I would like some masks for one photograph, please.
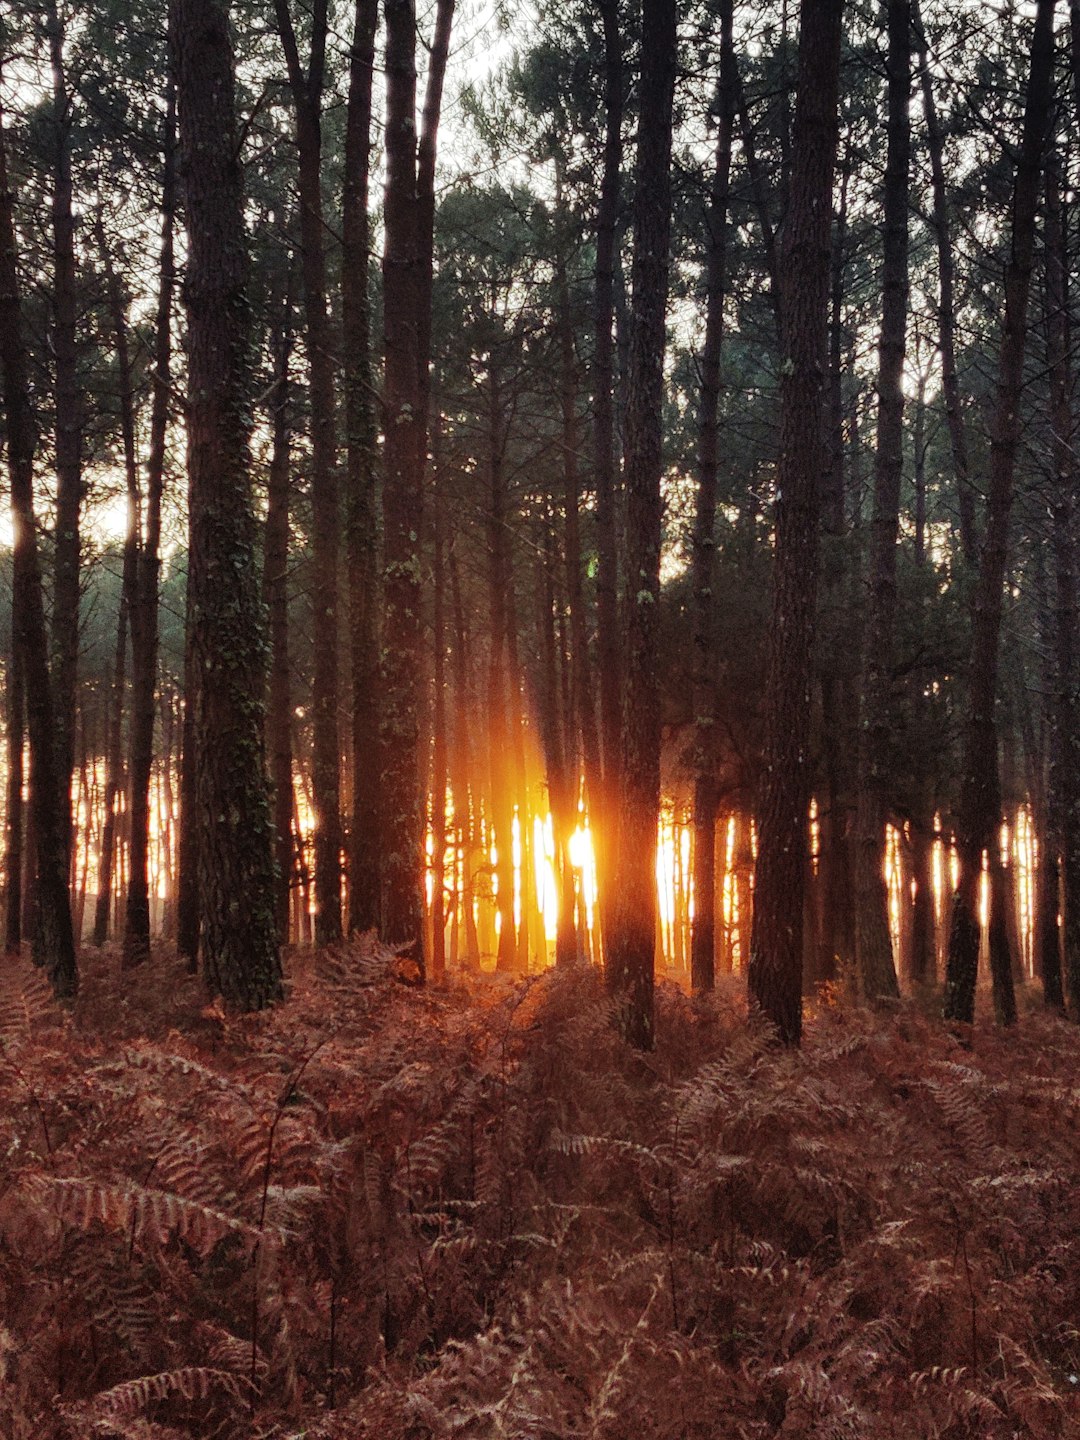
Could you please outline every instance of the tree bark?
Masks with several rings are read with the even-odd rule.
[[[312,780],[315,833],[316,944],[327,945],[341,939],[341,856],[338,632],[340,511],[335,412],[335,357],[328,309],[322,197],[322,111],[327,33],[327,0],[315,0],[311,13],[311,42],[307,70],[302,66],[288,0],[274,0],[277,25],[284,50],[296,122],[301,253],[310,403],[313,585],[312,600],[317,635],[312,688]]]
[[[861,993],[870,1002],[899,998],[890,936],[889,903],[884,876],[885,834],[889,797],[889,748],[894,712],[891,681],[897,601],[897,553],[903,457],[904,378],[909,283],[908,266],[908,222],[910,151],[910,0],[889,0],[887,11],[888,43],[888,92],[887,153],[883,205],[884,235],[882,315],[879,344],[877,440],[874,479],[874,508],[871,535],[869,610],[866,629],[858,756],[856,949]]]
[[[1005,313],[993,415],[986,528],[975,591],[968,710],[965,728],[957,834],[961,873],[951,915],[944,1012],[947,1020],[969,1024],[973,1020],[979,949],[978,890],[982,853],[990,851],[992,883],[1001,805],[995,708],[1003,592],[1006,575],[1010,516],[1019,432],[1028,307],[1034,252],[1036,214],[1052,91],[1054,0],[1039,0],[1035,20],[1021,144],[1013,192],[1011,251],[1005,274]],[[992,941],[1004,931],[998,922],[1002,900],[999,886],[991,884],[991,954],[996,1014],[1004,1024],[1016,1019],[1010,960]]]
[[[824,471],[824,404],[827,367],[832,180],[837,146],[838,82],[843,0],[804,0],[801,10],[798,92],[790,204],[783,238],[782,283],[783,351],[780,450],[778,468],[772,616],[769,629],[762,770],[759,800],[759,839],[749,971],[750,996],[787,1044],[798,1044],[801,1036],[802,1006],[803,900],[808,839],[810,680],[819,547],[818,475]]]
[[[380,744],[382,801],[381,914],[383,940],[408,947],[423,973],[423,859],[424,811],[421,794],[419,719],[423,665],[420,619],[420,558],[425,431],[420,376],[420,268],[416,160],[416,24],[414,0],[385,0],[387,109],[385,130],[386,174],[384,211],[383,304],[385,357],[383,399],[384,464],[384,626],[395,642],[383,648]]]
[[[147,460],[144,526],[137,562],[135,600],[131,610],[132,698],[129,775],[130,863],[122,962],[128,968],[149,956],[151,925],[151,883],[149,869],[150,796],[153,763],[157,680],[159,585],[162,505],[171,384],[171,333],[174,287],[174,223],[176,203],[176,104],[174,79],[170,73],[167,89],[163,143],[162,216],[149,447]]]
[[[15,653],[22,661],[31,756],[31,816],[37,867],[36,898],[37,913],[32,933],[34,959],[47,968],[57,997],[72,998],[77,990],[77,973],[68,882],[68,834],[58,774],[54,703],[47,661],[48,646],[33,494],[33,473],[36,433],[26,369],[12,190],[8,173],[2,109],[0,109],[0,366],[2,370],[13,533],[13,582],[12,605]]]
[[[1044,839],[1048,851],[1055,852],[1064,891],[1064,947],[1066,990],[1074,1013],[1080,1019],[1080,670],[1076,645],[1077,599],[1075,527],[1078,471],[1073,446],[1075,434],[1069,354],[1068,257],[1062,211],[1062,166],[1055,154],[1047,161],[1045,203],[1045,245],[1044,250],[1051,435],[1051,508],[1056,596],[1054,636],[1054,702],[1050,778],[1051,833]],[[1052,1003],[1057,1003],[1052,979],[1047,989]]]
[[[639,1049],[652,1049],[654,956],[657,909],[655,863],[660,792],[660,717],[658,623],[661,526],[662,410],[670,245],[672,112],[677,53],[677,14],[674,0],[643,0],[632,280],[634,321],[629,370],[624,477],[627,499],[625,645],[625,691],[616,880],[606,966],[607,985],[615,1003],[622,1037]]]
[[[270,639],[267,732],[273,800],[275,879],[275,914],[279,942],[288,943],[292,882],[295,869],[292,824],[293,805],[291,680],[289,659],[288,568],[290,523],[291,405],[289,372],[292,344],[292,289],[290,273],[274,345],[275,355],[275,380],[272,403],[272,446],[268,478],[268,505],[264,538],[262,597],[269,617]]]
[[[170,13],[176,43],[181,162],[188,241],[188,264],[184,296],[188,319],[188,453],[192,643],[196,677],[195,749],[199,907],[204,973],[211,990],[237,1009],[257,1009],[281,998],[283,991],[274,912],[274,873],[269,799],[264,760],[264,708],[266,649],[255,562],[255,524],[250,489],[248,442],[250,366],[248,352],[247,259],[235,117],[233,56],[226,13],[216,0],[171,0]]]
[[[351,639],[353,776],[349,866],[349,930],[355,933],[375,929],[379,922],[379,772],[372,758],[378,754],[378,574],[376,420],[372,383],[369,281],[370,239],[369,202],[372,96],[377,0],[357,0],[352,44],[346,128],[343,209],[342,308],[347,460],[346,525]]]
[[[696,768],[693,809],[694,837],[693,853],[695,905],[691,941],[691,981],[694,991],[712,990],[715,978],[716,922],[715,835],[718,803],[716,726],[716,668],[715,533],[718,479],[721,358],[724,323],[723,311],[727,276],[728,209],[735,100],[733,0],[723,0],[720,12],[720,86],[714,172],[706,222],[706,330],[700,361],[697,504],[695,512],[691,579],[694,610],[694,701],[696,736]]]
[[[956,355],[955,268],[945,174],[943,138],[935,100],[926,39],[918,0],[912,0],[911,12],[919,58],[919,71],[931,173],[933,207],[932,216],[938,256],[939,288],[938,313],[943,392],[957,492],[961,551],[966,564],[974,569],[978,556],[974,487],[971,482],[968,449]]]
[[[603,910],[607,910],[617,846],[618,801],[621,756],[622,696],[620,628],[618,610],[618,558],[616,512],[615,343],[614,339],[617,236],[623,157],[624,64],[618,0],[598,0],[604,36],[604,149],[596,218],[593,381],[594,403],[593,443],[596,496],[598,660],[600,733],[602,757],[602,794],[593,798],[592,824]]]
[[[64,29],[55,0],[48,0],[46,11],[52,86],[52,122],[54,131],[52,217],[53,275],[53,327],[51,340],[54,359],[56,513],[53,565],[52,640],[56,713],[57,782],[65,849],[70,860],[72,840],[71,786],[74,769],[80,602],[80,519],[82,500],[82,401],[78,377],[76,264],[71,153],[71,107],[64,62]]]
[[[13,632],[6,676],[7,772],[7,789],[5,817],[5,954],[17,954],[21,951],[23,902],[22,875],[24,844],[24,808],[23,804],[25,721],[25,691],[22,662],[17,650],[15,636]]]

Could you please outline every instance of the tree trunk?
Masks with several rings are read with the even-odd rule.
[[[602,767],[602,795],[593,798],[592,829],[596,850],[602,908],[606,911],[611,892],[617,842],[618,800],[621,757],[622,666],[618,606],[618,558],[616,512],[615,348],[614,335],[618,221],[623,155],[624,66],[618,0],[598,0],[604,36],[604,112],[605,136],[596,221],[593,382],[594,400],[593,444],[596,494],[598,662]]]
[[[269,618],[270,644],[267,733],[273,801],[275,869],[275,914],[279,942],[288,943],[290,899],[294,869],[291,682],[289,658],[288,571],[290,521],[291,459],[291,428],[289,370],[292,344],[291,329],[291,273],[287,281],[281,319],[274,341],[276,375],[272,403],[272,446],[268,478],[268,506],[265,526],[262,595]]]
[[[151,883],[149,869],[150,794],[153,764],[156,702],[161,519],[171,383],[171,335],[174,283],[174,221],[176,202],[176,130],[175,87],[171,77],[168,85],[163,149],[162,230],[159,270],[144,530],[138,556],[136,598],[131,613],[132,671],[132,705],[130,751],[130,877],[127,897],[122,964],[128,968],[149,956],[151,925]]]
[[[871,1002],[898,998],[899,992],[890,939],[889,906],[884,877],[885,824],[888,817],[890,736],[894,722],[891,678],[897,601],[897,553],[903,457],[903,426],[908,290],[908,222],[910,150],[910,0],[888,0],[888,130],[883,212],[884,236],[882,318],[879,343],[877,439],[871,540],[869,608],[865,641],[857,781],[856,948],[861,994]]]
[[[625,652],[625,689],[616,881],[605,974],[624,1038],[639,1049],[652,1049],[654,943],[657,913],[655,866],[660,788],[660,719],[658,623],[661,524],[662,410],[671,213],[672,110],[676,65],[676,8],[674,0],[643,0],[639,135],[637,149],[632,282],[634,320],[629,371],[624,476],[627,498]]]
[[[386,174],[384,211],[383,304],[385,358],[383,400],[384,472],[384,626],[395,642],[383,648],[380,740],[382,803],[381,910],[383,940],[407,946],[423,972],[423,869],[424,813],[421,794],[419,719],[423,666],[421,635],[419,537],[421,533],[424,443],[418,326],[420,305],[416,146],[415,6],[412,0],[385,0],[387,109],[385,130]]]
[[[282,980],[274,910],[274,876],[270,809],[264,759],[265,646],[255,560],[255,525],[250,488],[248,442],[249,398],[247,260],[235,118],[233,57],[226,14],[216,0],[171,0],[170,13],[176,42],[182,175],[185,188],[188,260],[184,297],[188,318],[188,477],[192,540],[190,559],[193,656],[196,675],[195,753],[199,903],[204,972],[211,990],[239,1009],[258,1009],[282,997]]]
[[[978,887],[983,851],[995,852],[1001,807],[995,714],[1000,629],[1015,465],[1020,431],[1020,406],[1040,175],[1049,118],[1052,84],[1054,0],[1039,0],[1035,21],[1021,145],[1014,186],[1011,252],[1005,275],[1005,313],[993,417],[986,529],[976,585],[969,681],[969,707],[965,730],[957,831],[961,873],[952,909],[944,1013],[948,1020],[965,1023],[973,1021],[979,952]],[[996,1013],[1005,1024],[1015,1020],[1015,1002],[1008,956],[992,945],[991,949]],[[991,897],[992,928],[1001,909],[999,892]]]
[[[32,933],[35,961],[47,968],[57,997],[73,997],[78,987],[68,880],[68,834],[58,774],[53,698],[47,660],[48,647],[33,497],[33,470],[36,434],[26,369],[12,191],[8,175],[3,113],[0,109],[0,364],[2,368],[13,534],[13,600],[14,651],[22,660],[31,755],[31,810],[37,866],[36,899],[37,913]]]
[[[71,99],[68,93],[64,59],[64,29],[55,0],[48,0],[46,14],[52,82],[54,140],[52,214],[53,272],[53,327],[51,340],[54,362],[56,514],[53,571],[52,644],[53,651],[57,763],[61,820],[69,863],[72,840],[71,786],[74,769],[80,598],[80,517],[82,498],[82,410],[77,368],[77,311],[75,237],[71,159]]]
[[[693,851],[695,908],[691,941],[691,980],[694,991],[712,990],[715,978],[716,914],[715,835],[718,803],[717,788],[716,638],[715,547],[724,297],[727,278],[727,226],[735,95],[732,0],[724,0],[720,13],[720,97],[712,191],[706,218],[706,330],[700,362],[698,457],[698,487],[693,536],[692,577],[694,617],[694,703],[696,734],[696,768],[693,809],[694,839]]]
[[[190,558],[192,533],[191,517],[189,513],[189,563],[185,602],[184,701],[181,729],[180,830],[178,850],[177,905],[177,953],[185,959],[191,974],[197,970],[200,942],[198,863],[198,834],[195,719],[197,704],[198,675],[194,659],[192,583]]]
[[[918,0],[912,0],[911,12],[919,58],[919,69],[931,172],[933,207],[932,215],[938,255],[939,287],[938,311],[943,393],[957,490],[962,555],[967,565],[973,569],[977,561],[977,539],[974,490],[971,482],[966,434],[956,358],[955,267],[948,207],[944,159],[944,144],[936,106],[926,40]]]
[[[1077,601],[1075,524],[1078,471],[1073,447],[1074,433],[1069,347],[1068,257],[1062,211],[1060,158],[1054,155],[1048,159],[1046,180],[1045,269],[1048,362],[1051,394],[1052,527],[1056,591],[1053,737],[1051,749],[1050,792],[1051,834],[1046,837],[1046,851],[1056,851],[1064,890],[1064,946],[1066,991],[1075,1016],[1080,1019],[1080,671],[1076,647]],[[1048,989],[1053,1004],[1056,1000],[1052,979]]]
[[[378,588],[376,423],[371,361],[369,277],[370,244],[369,199],[372,93],[377,0],[356,0],[346,125],[343,210],[342,309],[347,459],[346,524],[351,640],[353,776],[349,866],[349,930],[358,933],[379,926],[379,773],[373,758],[378,754]]]
[[[759,839],[749,973],[750,995],[787,1045],[801,1039],[801,975],[803,944],[803,898],[808,840],[810,681],[819,545],[818,475],[824,471],[824,410],[828,339],[832,180],[837,146],[838,82],[843,0],[802,0],[799,75],[791,196],[784,234],[782,266],[783,368],[772,613],[769,633],[762,770],[759,803]]]
[[[326,266],[321,188],[322,168],[322,110],[327,32],[327,0],[316,0],[311,13],[311,45],[306,73],[302,66],[287,0],[274,0],[277,24],[286,59],[296,123],[301,251],[310,406],[313,585],[312,602],[319,642],[315,645],[312,691],[312,779],[315,831],[316,944],[329,945],[341,938],[341,857],[338,635],[338,575],[341,526],[335,415],[334,349],[326,296]]]
[[[6,835],[4,867],[6,908],[5,917],[5,954],[18,954],[21,948],[22,934],[23,889],[22,884],[24,812],[23,801],[25,725],[25,692],[22,663],[13,633],[6,676],[7,772]]]

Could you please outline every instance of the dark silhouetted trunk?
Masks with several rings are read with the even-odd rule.
[[[258,589],[248,447],[249,398],[247,263],[234,102],[233,56],[226,13],[215,0],[171,0],[170,13],[177,57],[181,173],[184,186],[188,260],[184,297],[187,312],[189,513],[191,518],[190,589],[193,662],[196,673],[195,754],[199,909],[203,968],[210,989],[239,1009],[258,1009],[282,997],[282,979],[275,920],[272,833],[264,754],[265,643]]]
[[[7,783],[5,818],[5,954],[18,954],[22,941],[22,881],[24,810],[23,804],[25,721],[25,695],[22,664],[17,652],[13,634],[6,675]]]
[[[938,314],[943,393],[956,483],[962,553],[966,563],[973,568],[977,559],[975,497],[970,475],[967,443],[956,357],[955,266],[947,197],[943,138],[935,100],[926,40],[919,11],[919,0],[912,0],[911,10],[919,59],[919,69],[931,172],[933,206],[932,217],[937,247],[939,279]]]
[[[349,931],[359,932],[377,928],[379,921],[379,773],[374,758],[378,752],[378,582],[376,416],[372,383],[369,278],[370,241],[369,198],[372,92],[377,0],[356,0],[346,128],[343,205],[342,310],[347,460],[346,523],[351,644],[353,774],[349,866]]]
[[[51,67],[54,134],[52,216],[53,274],[53,326],[51,338],[54,368],[56,509],[53,567],[52,637],[58,784],[62,826],[69,867],[72,838],[71,789],[74,766],[80,599],[80,517],[82,498],[82,411],[77,364],[77,298],[71,143],[71,98],[68,93],[64,59],[64,29],[55,0],[47,0],[46,17]]]
[[[288,571],[290,516],[291,427],[289,373],[291,350],[291,285],[288,280],[280,325],[274,340],[276,381],[272,401],[272,446],[268,477],[268,504],[264,540],[262,594],[269,618],[270,636],[267,731],[273,801],[275,869],[275,913],[279,941],[287,943],[289,935],[290,899],[294,872],[291,683],[289,660]]]
[[[0,113],[0,345],[13,534],[13,574],[12,605],[15,655],[21,659],[31,755],[30,798],[36,866],[36,914],[32,930],[34,959],[48,970],[56,996],[71,997],[77,992],[77,974],[68,883],[68,830],[60,799],[53,700],[48,665],[48,646],[33,494],[33,470],[36,435],[26,370],[12,190],[8,173],[2,109]]]
[[[692,582],[694,615],[693,653],[696,772],[694,786],[694,913],[691,946],[691,980],[694,991],[713,989],[715,974],[716,930],[716,888],[715,846],[718,765],[715,654],[716,650],[715,539],[719,449],[719,417],[724,298],[726,289],[728,206],[735,97],[732,0],[724,0],[720,13],[720,99],[712,191],[706,218],[706,330],[700,361],[698,488],[693,537]]]
[[[600,0],[604,45],[604,114],[605,134],[596,223],[593,384],[594,414],[593,440],[596,499],[598,659],[603,795],[592,798],[592,828],[596,849],[602,907],[606,913],[611,894],[617,837],[618,796],[621,756],[622,693],[620,629],[618,610],[618,559],[616,509],[617,456],[614,391],[616,362],[614,330],[618,223],[623,155],[624,62],[617,0]]]
[[[891,945],[888,898],[884,876],[885,828],[889,803],[889,747],[894,712],[891,681],[897,601],[897,553],[903,457],[903,426],[908,290],[908,229],[910,144],[910,0],[888,0],[888,129],[883,211],[884,233],[882,316],[879,344],[877,440],[875,461],[873,513],[870,541],[870,587],[865,639],[858,755],[856,877],[856,948],[861,995],[871,1002],[899,997]]]
[[[119,381],[119,406],[127,500],[127,519],[123,555],[123,581],[118,616],[112,687],[106,728],[106,768],[104,809],[92,943],[100,948],[107,939],[114,892],[114,871],[118,823],[118,801],[124,778],[123,755],[123,726],[129,622],[137,597],[137,573],[139,548],[140,504],[135,431],[135,400],[125,299],[107,247],[103,221],[99,211],[96,230],[106,284]]]
[[[652,1048],[654,957],[657,911],[655,864],[660,786],[660,715],[658,627],[661,522],[662,418],[666,312],[669,276],[672,110],[676,65],[676,8],[674,0],[643,0],[639,127],[637,148],[632,281],[633,326],[628,383],[624,477],[627,497],[625,635],[625,695],[615,892],[610,902],[612,920],[606,950],[606,978],[624,1038],[639,1049]]]
[[[957,833],[961,873],[952,908],[944,1009],[947,1020],[969,1023],[973,1020],[979,949],[978,889],[983,851],[991,855],[991,963],[996,1015],[1003,1024],[1016,1021],[1015,1001],[1007,943],[1002,952],[1002,895],[995,860],[1001,804],[995,711],[1001,621],[1015,465],[1019,439],[1027,320],[1041,170],[1050,113],[1054,0],[1039,0],[1035,21],[1021,145],[1013,193],[1011,249],[1005,275],[1005,315],[993,414],[986,528],[975,591],[967,718],[965,727]]]
[[[327,945],[341,938],[341,858],[338,629],[340,514],[335,413],[334,347],[326,296],[326,266],[321,188],[322,162],[322,110],[327,32],[327,0],[316,0],[311,11],[311,43],[307,70],[303,69],[287,0],[275,0],[275,14],[285,56],[296,121],[300,232],[310,412],[312,531],[312,602],[317,635],[312,686],[312,779],[315,837],[316,944]]]
[[[837,143],[838,79],[843,0],[804,0],[801,10],[798,89],[790,202],[784,231],[781,267],[783,335],[780,448],[778,466],[772,615],[769,630],[762,767],[758,807],[759,838],[749,972],[750,996],[787,1044],[797,1044],[801,1036],[802,1005],[803,906],[808,838],[811,661],[819,552],[819,475],[825,471],[824,434],[828,340],[832,185]]]
[[[1062,211],[1060,158],[1054,154],[1047,162],[1044,248],[1048,362],[1051,394],[1051,505],[1056,596],[1054,635],[1053,707],[1049,801],[1051,824],[1045,847],[1056,859],[1064,891],[1064,946],[1066,989],[1075,1016],[1080,1019],[1080,667],[1077,656],[1076,501],[1078,470],[1075,454],[1069,338],[1068,257]],[[1048,955],[1044,973],[1048,1002],[1058,1004],[1057,995]]]
[[[149,446],[146,471],[146,499],[143,534],[138,554],[136,593],[131,612],[132,677],[132,705],[129,772],[130,866],[123,948],[123,965],[130,967],[148,957],[151,931],[149,854],[150,796],[154,753],[158,643],[159,585],[162,507],[171,384],[171,333],[174,285],[174,219],[176,203],[176,121],[174,81],[169,77],[163,148],[162,220]]]

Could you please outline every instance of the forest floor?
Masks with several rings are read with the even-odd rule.
[[[978,1025],[966,1047],[912,1004],[884,1017],[826,999],[812,1009],[801,1053],[772,1048],[734,983],[701,1002],[660,986],[655,1053],[634,1054],[616,1038],[596,975],[578,972],[419,991],[397,983],[370,945],[290,958],[290,1000],[272,1013],[238,1019],[205,1004],[197,983],[166,953],[124,976],[114,953],[84,955],[82,992],[73,1013],[59,1011],[29,963],[0,962],[0,1435],[6,1440],[244,1436],[320,1440],[564,1440],[691,1440],[696,1437],[1080,1437],[1080,1030],[1032,1009],[1012,1035]]]

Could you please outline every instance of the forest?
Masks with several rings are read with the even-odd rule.
[[[9,504],[0,517],[0,914],[0,1437],[4,1440],[628,1440],[1080,1437],[1080,386],[1080,0],[577,0],[534,6],[501,0],[6,0],[0,7],[0,437]]]

